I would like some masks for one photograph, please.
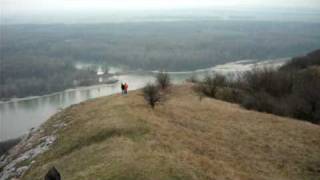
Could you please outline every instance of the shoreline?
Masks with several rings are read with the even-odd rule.
[[[114,84],[118,83],[118,79],[116,82],[112,83],[108,83],[96,84],[85,86],[80,86],[73,88],[68,88],[64,90],[51,93],[42,95],[30,96],[19,98],[11,98],[8,100],[2,101],[4,100],[0,100],[0,104],[15,103],[15,102],[24,101],[35,99],[43,97],[48,97],[56,95],[63,92],[68,92],[78,90],[90,89],[92,87],[98,87],[98,86],[102,87],[110,85],[114,85]]]

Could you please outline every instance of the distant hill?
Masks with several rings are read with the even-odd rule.
[[[152,110],[144,101],[140,91],[130,92],[128,96],[114,95],[85,102],[69,108],[53,117],[43,126],[47,136],[56,131],[52,124],[63,123],[67,124],[58,133],[57,139],[50,150],[36,158],[30,169],[22,179],[27,180],[41,180],[49,168],[54,165],[60,172],[63,180],[99,180],[205,180],[221,179],[244,180],[318,180],[320,176],[320,126],[301,121],[243,109],[237,105],[209,98],[200,99],[192,90],[191,85],[174,86],[165,103]]]

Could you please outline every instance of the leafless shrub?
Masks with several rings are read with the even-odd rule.
[[[241,87],[245,90],[246,94],[241,101],[241,105],[246,108],[275,114],[284,116],[288,116],[309,121],[315,123],[320,123],[320,72],[319,68],[310,67],[299,71],[286,71],[271,69],[255,69],[246,73],[243,77]]]
[[[156,81],[158,86],[163,90],[167,89],[170,85],[171,84],[171,80],[169,74],[165,72],[162,71],[158,73],[156,77]]]
[[[273,108],[273,101],[274,103],[272,96],[265,92],[259,92],[250,95],[248,94],[243,98],[241,103],[242,105],[243,106],[248,109],[254,109],[258,111],[272,113],[274,109]]]
[[[244,83],[244,86],[245,90],[252,93],[259,92],[263,91],[275,97],[281,97],[285,94],[290,94],[292,89],[294,77],[290,74],[279,71],[277,69],[265,67],[263,68],[255,68],[251,71],[247,71],[243,76],[242,83]]]
[[[218,90],[218,87],[224,87],[226,83],[226,77],[222,75],[218,74],[214,74],[216,75],[207,75],[204,79],[203,81],[199,82],[198,83],[195,88],[195,90],[201,97],[205,96],[213,98],[217,97],[216,96],[216,94]]]
[[[159,87],[153,84],[150,84],[150,83],[146,85],[143,89],[143,94],[144,98],[148,104],[153,108],[151,109],[154,109],[156,104],[159,103],[162,98],[162,95],[161,95]]]
[[[223,87],[225,88],[219,88],[216,94],[216,98],[219,99],[229,102],[235,103],[239,103],[241,100],[243,95],[243,91],[239,89],[227,87]]]
[[[320,73],[320,69],[318,68],[308,68],[308,69],[301,71],[298,75],[296,79],[296,82],[293,89],[293,95],[299,100],[300,104],[303,103],[304,105],[303,111],[297,107],[295,108],[297,113],[299,113],[295,115],[299,118],[306,119],[314,123],[320,123]]]
[[[226,76],[220,75],[206,76],[203,81],[197,82],[194,88],[201,100],[204,97],[210,97],[241,104],[244,107],[248,109],[253,109],[258,111],[271,113],[283,116],[287,116],[305,120],[315,123],[320,124],[320,67],[310,67],[295,71],[280,70],[272,68],[262,67],[264,68],[255,68],[242,74],[234,75],[233,78],[226,78]]]

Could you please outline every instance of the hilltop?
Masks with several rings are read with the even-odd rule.
[[[317,180],[320,175],[320,127],[310,123],[259,112],[245,110],[237,105],[209,98],[205,98],[200,101],[198,96],[193,92],[190,84],[172,87],[165,103],[152,110],[144,101],[140,90],[131,92],[126,97],[119,94],[92,100],[72,106],[54,116],[43,125],[41,136],[48,136],[53,133],[57,133],[57,139],[48,151],[38,156],[24,175],[22,179],[27,180],[41,180],[50,167],[54,166],[60,171],[63,180],[95,179],[130,180],[136,179],[143,180],[204,180],[208,179],[257,180],[264,180],[269,179],[276,180]],[[65,124],[58,131],[55,124]]]

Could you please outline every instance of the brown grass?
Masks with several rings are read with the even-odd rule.
[[[192,91],[190,85],[172,87],[167,101],[153,110],[145,103],[140,91],[130,92],[128,96],[115,95],[97,99],[73,106],[51,118],[45,125],[48,133],[52,130],[51,125],[59,121],[65,122],[69,125],[60,131],[58,139],[51,149],[37,158],[35,163],[23,179],[38,180],[43,179],[45,173],[53,164],[59,170],[64,180],[161,180],[264,180],[268,179],[273,180],[318,180],[320,176],[320,126],[287,118],[242,109],[237,105],[206,98],[201,101]]]

